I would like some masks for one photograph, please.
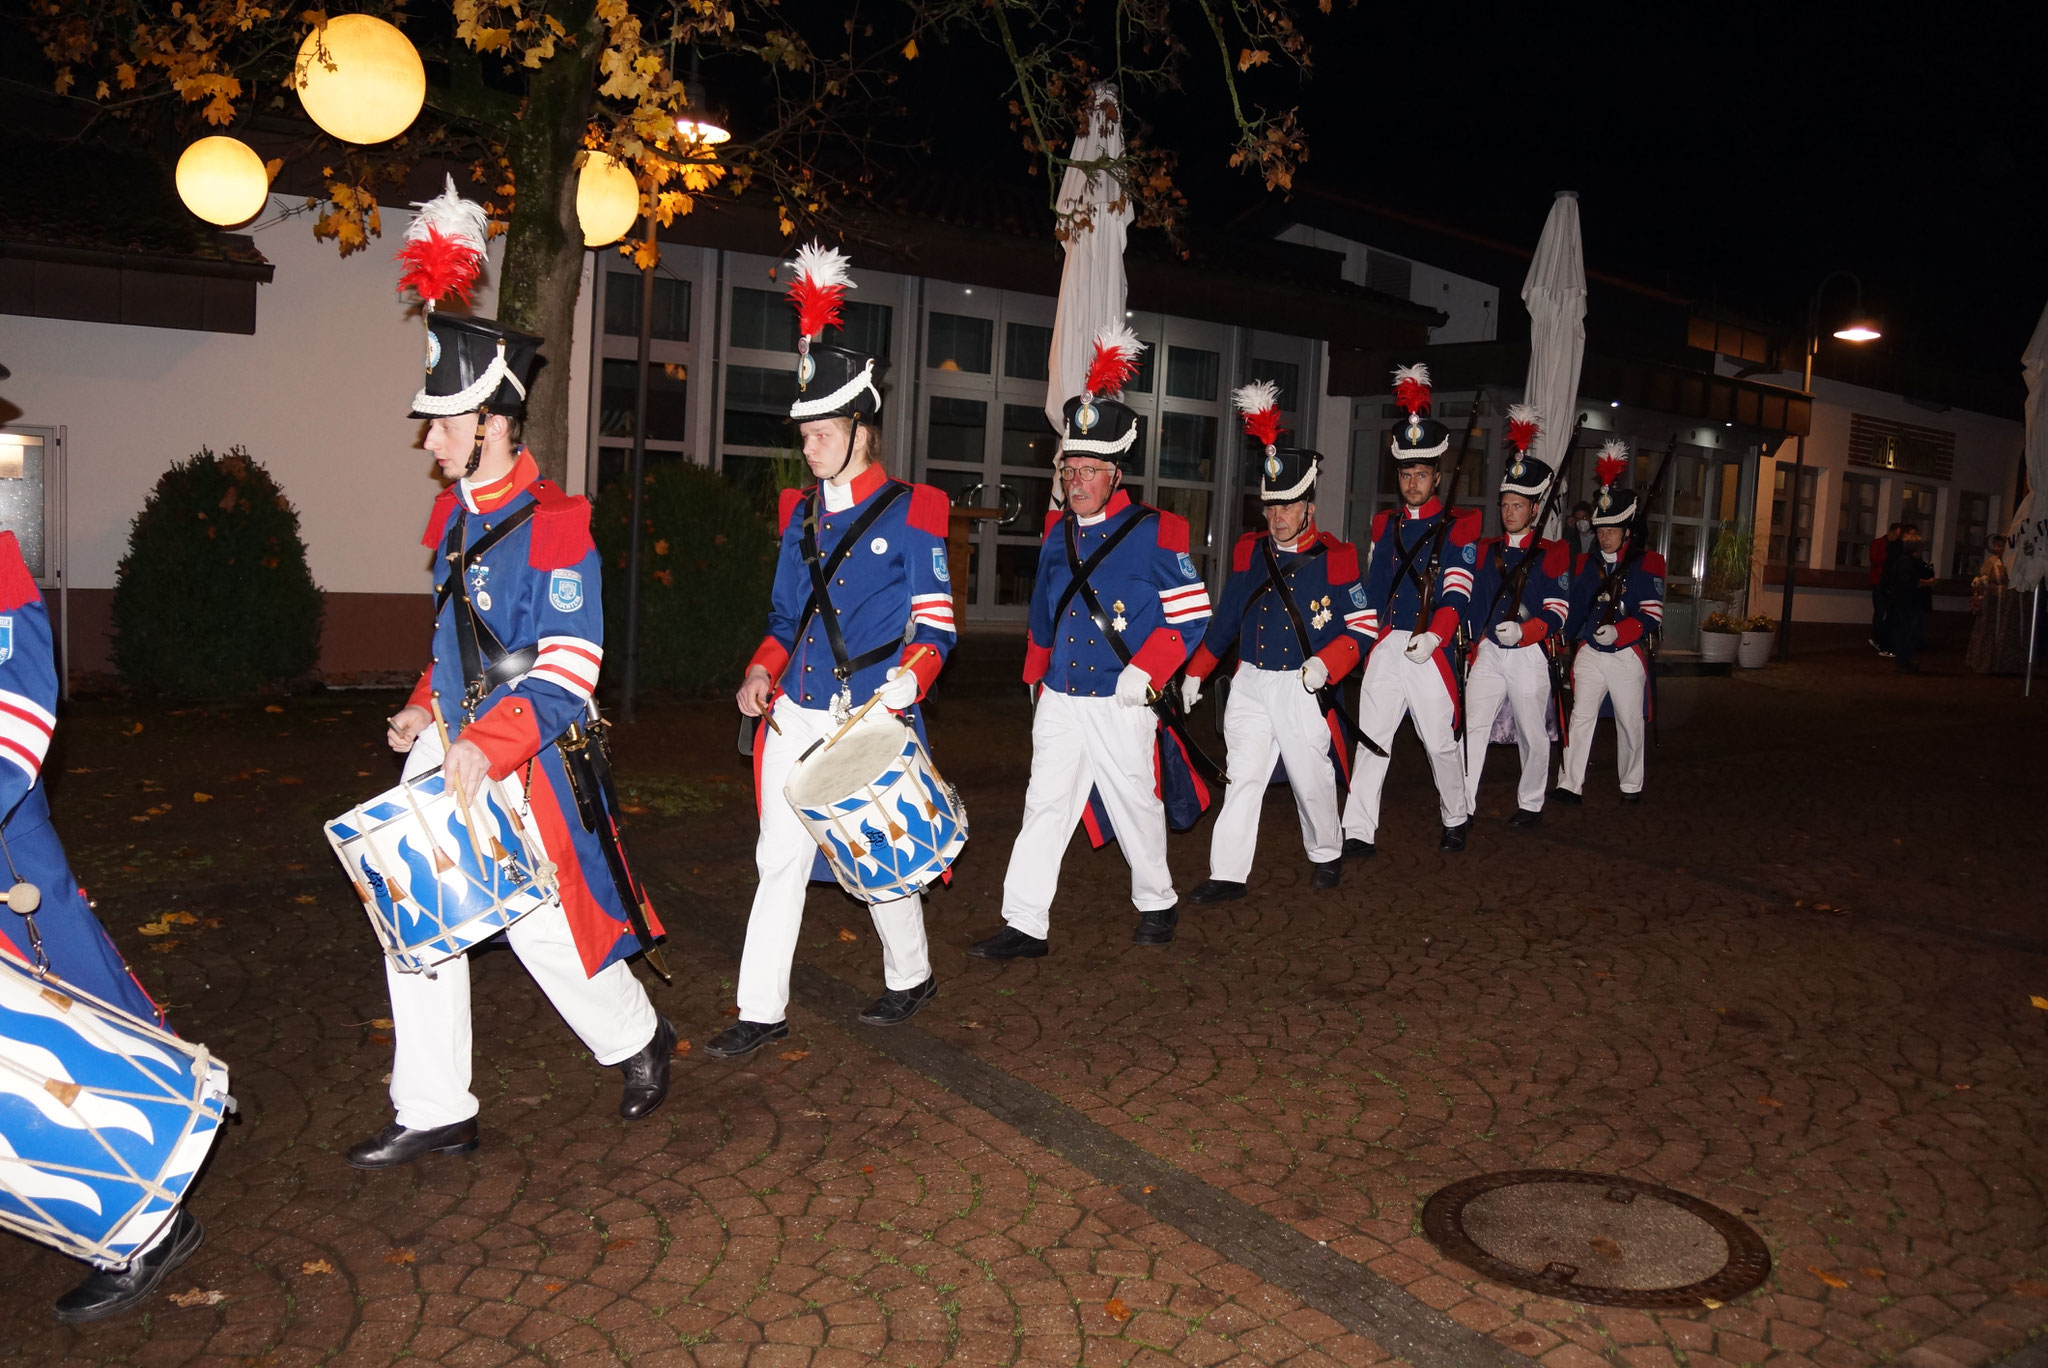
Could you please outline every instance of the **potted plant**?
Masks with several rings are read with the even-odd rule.
[[[1717,611],[1708,614],[1703,621],[1700,632],[1700,655],[1702,663],[1729,663],[1736,660],[1741,636],[1741,623],[1724,612]]]
[[[1713,617],[1739,616],[1746,603],[1748,590],[1752,579],[1756,552],[1753,524],[1746,520],[1728,520],[1720,523],[1714,533],[1699,591],[1699,610],[1704,621]],[[1710,629],[1702,625],[1702,654],[1707,650],[1703,634]],[[1739,626],[1732,625],[1722,630],[1739,630]]]
[[[1736,661],[1741,668],[1750,669],[1760,668],[1767,663],[1773,647],[1775,635],[1775,621],[1767,615],[1757,614],[1742,621]]]

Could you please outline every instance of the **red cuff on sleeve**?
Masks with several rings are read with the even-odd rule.
[[[490,776],[494,779],[505,778],[538,752],[542,743],[536,719],[530,701],[515,694],[501,700],[475,722],[463,728],[459,739],[472,742],[482,749],[490,761]]]
[[[1527,646],[1540,643],[1547,637],[1549,626],[1548,621],[1538,615],[1524,620],[1521,624],[1521,632],[1520,645]]]
[[[1027,651],[1022,680],[1028,685],[1035,685],[1044,678],[1049,670],[1052,658],[1051,648],[1042,646],[1033,641],[1027,643]]]
[[[1197,648],[1193,658],[1187,663],[1186,670],[1188,677],[1197,679],[1206,678],[1214,672],[1220,660],[1210,652],[1205,645]]]
[[[1329,673],[1329,679],[1333,683],[1345,677],[1359,662],[1360,654],[1358,643],[1348,632],[1337,637],[1316,654],[1316,658],[1323,661]]]
[[[1616,647],[1625,647],[1633,645],[1645,634],[1642,623],[1634,618],[1627,618],[1615,624],[1617,632]]]
[[[430,711],[432,699],[432,667],[424,671],[408,698],[406,706],[419,708]]]
[[[915,652],[918,658],[907,666],[919,681],[918,700],[922,700],[931,688],[944,664],[944,660],[933,647],[926,646],[908,646],[899,659],[899,666]]]
[[[1130,663],[1144,669],[1151,678],[1155,689],[1163,691],[1187,658],[1186,648],[1178,631],[1163,626],[1154,630],[1140,649],[1134,652]]]
[[[790,651],[771,635],[764,638],[749,661],[749,670],[757,664],[765,669],[772,680],[779,680],[787,665]]]
[[[1450,606],[1443,606],[1436,609],[1430,621],[1428,630],[1447,642],[1456,635],[1460,617],[1458,610]]]

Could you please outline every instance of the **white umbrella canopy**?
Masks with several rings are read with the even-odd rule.
[[[1531,352],[1523,399],[1539,408],[1544,427],[1530,454],[1564,475],[1561,465],[1575,419],[1585,338],[1586,286],[1577,192],[1557,192],[1521,292],[1531,320]]]
[[[1056,432],[1062,429],[1064,401],[1080,392],[1098,333],[1124,323],[1127,289],[1124,259],[1127,232],[1134,209],[1116,177],[1107,170],[1070,166],[1064,171],[1057,206],[1066,255],[1056,309],[1048,367],[1049,380],[1045,411]],[[1124,154],[1119,97],[1115,85],[1103,82],[1091,87],[1090,103],[1069,156],[1074,162],[1101,164]]]
[[[2035,590],[2048,580],[2048,410],[2048,396],[2048,311],[2046,307],[2023,356],[2022,367],[2028,393],[2025,403],[2024,451],[2029,491],[2017,510],[2011,526],[2008,552],[2011,587],[2020,590]]]

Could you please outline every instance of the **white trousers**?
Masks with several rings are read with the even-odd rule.
[[[759,881],[752,904],[738,980],[737,1002],[742,1020],[771,1024],[785,1021],[790,992],[790,977],[818,846],[782,792],[797,758],[815,742],[831,735],[839,727],[827,709],[806,709],[783,694],[774,703],[773,716],[781,731],[765,728],[760,768],[761,826],[755,854]],[[914,988],[932,976],[920,894],[868,906],[882,948],[885,985],[892,990]]]
[[[1560,786],[1574,793],[1583,792],[1592,743],[1602,699],[1612,697],[1616,731],[1619,786],[1622,793],[1640,793],[1644,782],[1645,676],[1643,655],[1634,648],[1607,653],[1584,645],[1577,652],[1574,664],[1574,703]]]
[[[466,954],[444,962],[427,974],[401,972],[385,960],[395,1039],[390,1091],[398,1124],[411,1130],[449,1126],[477,1115],[479,1104],[472,1091],[472,1035],[469,962]],[[646,990],[623,960],[587,977],[566,914],[559,902],[553,900],[513,923],[504,933],[515,953],[563,1019],[600,1065],[616,1065],[645,1049],[660,1023]],[[423,737],[408,756],[405,772],[408,779],[440,763],[439,744]]]
[[[1303,689],[1300,670],[1269,671],[1241,664],[1233,678],[1223,725],[1230,779],[1212,833],[1210,878],[1245,883],[1254,858],[1261,812],[1275,763],[1284,763],[1294,798],[1308,860],[1324,864],[1342,857],[1338,785],[1331,757],[1332,735],[1314,696]]]
[[[1507,649],[1488,639],[1481,643],[1466,680],[1466,744],[1465,777],[1468,810],[1476,810],[1476,797],[1487,755],[1493,721],[1505,696],[1515,721],[1521,766],[1517,792],[1517,808],[1528,811],[1541,811],[1549,778],[1550,748],[1545,719],[1552,700],[1546,652],[1538,644]]]
[[[1361,731],[1389,751],[1402,717],[1409,717],[1423,743],[1439,793],[1441,822],[1445,827],[1463,824],[1469,814],[1460,748],[1453,731],[1455,702],[1435,656],[1412,662],[1403,654],[1411,633],[1397,630],[1384,633],[1368,656],[1362,684],[1358,721]],[[1344,837],[1374,842],[1380,819],[1380,802],[1389,760],[1359,746],[1351,793],[1344,811],[1342,826]]]
[[[1044,689],[1038,698],[1033,721],[1033,756],[1022,821],[1005,878],[1002,913],[1005,923],[1028,935],[1045,938],[1063,856],[1087,804],[1091,788],[1098,789],[1114,828],[1116,840],[1131,868],[1132,901],[1140,912],[1169,909],[1177,900],[1166,858],[1167,832],[1164,804],[1156,792],[1155,754],[1157,717],[1149,708],[1123,705],[1113,697],[1072,697]]]

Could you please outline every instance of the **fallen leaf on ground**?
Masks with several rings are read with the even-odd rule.
[[[280,705],[272,704],[265,707],[265,712],[272,714],[281,714],[286,710]]]
[[[1760,1104],[1776,1108],[1780,1108],[1783,1106],[1782,1102],[1768,1096],[1759,1096],[1756,1100]]]
[[[410,1248],[403,1248],[390,1251],[384,1256],[387,1263],[393,1265],[410,1265],[416,1263],[416,1252]]]
[[[301,894],[294,899],[296,903],[302,905],[310,905],[316,903],[318,899],[316,895],[306,894]]]
[[[847,928],[841,928],[837,933],[839,941],[847,943],[853,943],[859,941],[859,934]]]
[[[1868,1277],[1875,1279],[1880,1279],[1885,1276],[1882,1268],[1863,1266],[1865,1267],[1859,1267],[1857,1271]]]
[[[303,782],[300,778],[292,776],[280,776],[276,778],[275,782],[282,786],[294,786],[299,785]]]
[[[973,1030],[978,1030],[983,1028],[981,1022],[969,1020],[962,1023],[965,1028]]]
[[[563,1290],[567,1285],[560,1282],[552,1282],[544,1285],[544,1291],[552,1293]]]
[[[736,1005],[725,1008],[725,1015],[732,1016],[738,1016],[740,1010]]]
[[[217,1290],[202,1290],[194,1288],[186,1292],[171,1295],[168,1300],[181,1307],[211,1306],[220,1304],[226,1300],[226,1294]]]
[[[2031,1005],[2041,1010],[2048,1011],[2048,997],[2044,997],[2039,995],[2033,995],[2029,997]]]
[[[1702,1297],[1700,1300],[1703,1307],[1710,1310],[1719,1309],[1726,1304],[1717,1299],[1710,1297]]]
[[[1595,1253],[1606,1259],[1619,1261],[1622,1252],[1618,1243],[1609,1237],[1596,1235],[1589,1240],[1589,1245]]]
[[[136,722],[133,727],[126,730],[123,734],[129,736],[139,735],[144,729],[144,724],[140,722]]]
[[[1105,1304],[1104,1310],[1114,1319],[1120,1322],[1130,1319],[1133,1314],[1126,1304],[1119,1298],[1111,1298]]]
[[[1972,1085],[1968,1083],[1959,1083],[1954,1085],[1954,1090],[1961,1091],[1971,1090]]]
[[[219,929],[224,923],[220,918],[214,917],[210,917],[203,920],[201,924],[205,929]]]
[[[77,767],[75,768],[68,768],[65,772],[69,774],[88,774],[96,771],[90,767]]]
[[[1849,1284],[1846,1280],[1810,1264],[1806,1270],[1829,1287],[1839,1289],[1847,1288]]]
[[[154,921],[137,926],[138,931],[145,936],[154,937],[166,935],[171,930],[168,925],[160,921]]]
[[[288,871],[302,871],[309,867],[304,863],[288,863],[283,866]]]
[[[307,1275],[314,1275],[331,1274],[335,1272],[333,1265],[328,1261],[323,1259],[303,1262],[301,1268],[301,1273]]]
[[[805,1117],[815,1119],[822,1119],[827,1115],[823,1111],[807,1108],[800,1110],[799,1114]]]
[[[192,801],[196,803],[204,803],[212,801],[213,795],[205,792],[195,791],[192,795]]]
[[[1145,1194],[1150,1194],[1156,1191],[1156,1185],[1146,1185],[1140,1190]]]
[[[161,919],[165,924],[197,925],[199,920],[193,913],[182,911],[173,911],[162,915]]]
[[[673,1053],[677,1056],[686,1056],[691,1052],[692,1046],[691,1041],[680,1039],[676,1043]]]
[[[800,1049],[783,1051],[778,1057],[784,1061],[793,1062],[807,1058],[809,1051]]]
[[[638,1242],[631,1238],[619,1238],[607,1242],[602,1248],[607,1252],[613,1252],[633,1247]]]
[[[392,1035],[377,1032],[373,1032],[369,1037],[370,1043],[391,1043],[392,1039]]]
[[[2043,1298],[2048,1298],[2048,1282],[2034,1281],[2020,1281],[2013,1285],[2011,1289],[2014,1293],[2022,1295]]]
[[[865,1174],[871,1174],[875,1171],[872,1165],[862,1165],[861,1172]]]

